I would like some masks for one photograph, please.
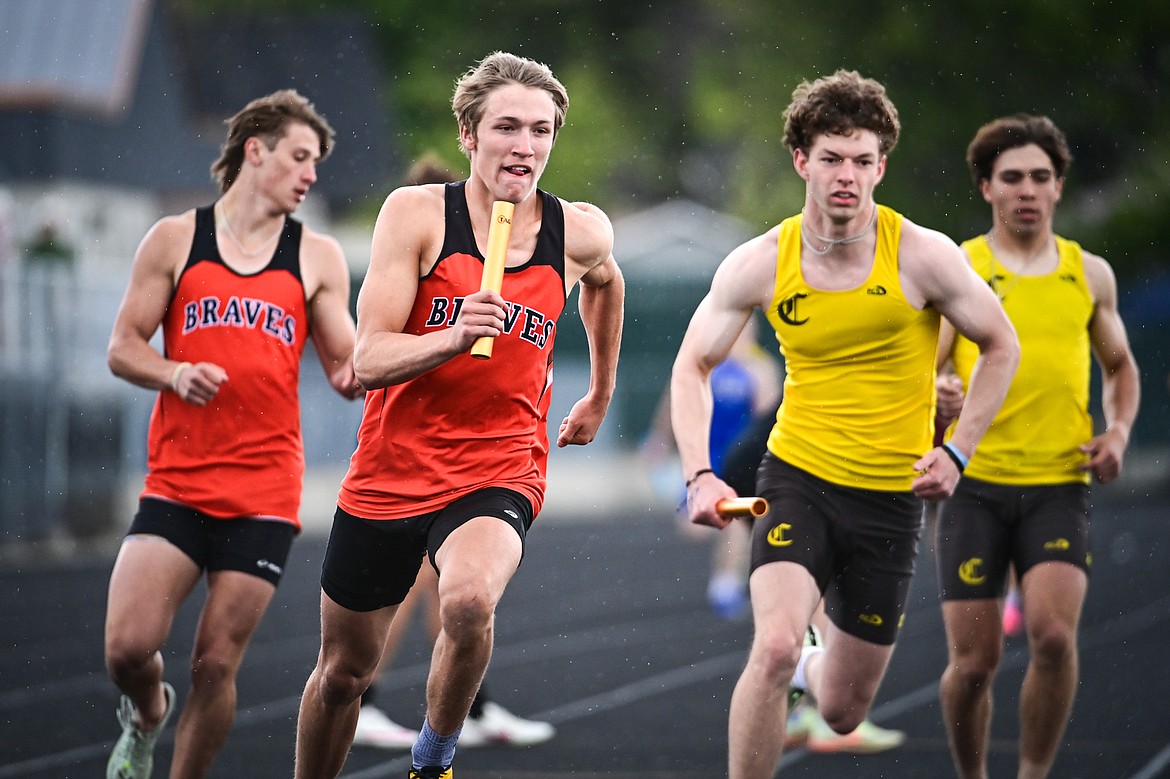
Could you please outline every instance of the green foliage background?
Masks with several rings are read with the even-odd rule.
[[[532,0],[521,3],[437,0],[171,0],[180,12],[228,25],[243,18],[347,13],[369,25],[385,72],[384,92],[404,162],[433,149],[455,168],[465,170],[449,102],[455,79],[486,54],[500,48],[547,62],[570,90],[571,111],[541,185],[566,198],[594,201],[615,218],[681,196],[744,219],[760,232],[802,206],[803,186],[782,143],[782,114],[796,85],[842,67],[884,82],[901,115],[902,135],[878,194],[881,201],[959,241],[987,229],[988,211],[969,179],[964,158],[967,143],[981,124],[1000,115],[1021,112],[1047,114],[1066,132],[1075,155],[1055,227],[1113,263],[1123,295],[1122,310],[1144,377],[1141,436],[1165,443],[1170,421],[1166,376],[1170,368],[1170,271],[1162,256],[1170,242],[1170,3],[1165,0],[904,0],[893,4],[859,0],[797,4],[786,0]],[[630,303],[627,322],[646,350],[659,343],[663,365],[626,361],[621,385],[647,398],[625,398],[619,429],[636,438],[663,383],[675,342],[667,329],[682,329],[690,310],[681,297],[678,317],[656,317]],[[349,218],[371,223],[381,202],[362,204]],[[584,337],[567,328],[559,346],[584,351]]]
[[[1123,277],[1161,266],[1160,247],[1170,244],[1170,112],[1166,108],[1170,71],[1170,4],[1164,1],[958,0],[876,3],[857,0],[799,4],[767,0],[530,0],[514,3],[395,0],[178,0],[180,13],[218,16],[226,24],[243,15],[355,13],[371,25],[385,68],[387,110],[396,114],[405,159],[435,148],[452,164],[463,165],[448,104],[454,80],[484,54],[500,48],[548,62],[569,89],[572,105],[544,184],[565,197],[595,201],[615,215],[681,195],[742,217],[761,229],[801,206],[802,191],[781,141],[782,113],[796,84],[843,67],[883,81],[900,110],[904,132],[878,196],[914,219],[960,238],[985,229],[986,210],[970,183],[963,160],[966,144],[979,124],[1001,114],[1023,111],[1049,114],[1067,133],[1076,155],[1057,227],[1110,259]]]

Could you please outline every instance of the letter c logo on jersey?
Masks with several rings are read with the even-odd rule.
[[[797,326],[802,325],[808,321],[808,317],[800,319],[797,309],[799,300],[809,297],[804,293],[797,293],[782,300],[777,307],[777,314],[781,320],[787,324]]]
[[[768,544],[775,547],[785,547],[790,545],[794,542],[790,539],[785,538],[785,532],[792,529],[790,523],[781,523],[769,531],[767,538]]]
[[[987,577],[979,571],[983,563],[982,558],[975,557],[967,560],[960,564],[958,571],[960,579],[967,585],[975,586],[984,583]]]

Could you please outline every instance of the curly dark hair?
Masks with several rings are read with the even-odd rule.
[[[792,151],[799,149],[807,153],[818,135],[827,134],[846,135],[857,129],[873,131],[878,137],[881,155],[889,154],[897,144],[900,128],[897,110],[888,97],[884,86],[875,80],[862,77],[858,72],[841,69],[830,76],[803,82],[794,90],[791,102],[785,112],[784,144]]]
[[[1031,144],[1039,146],[1050,158],[1057,178],[1063,178],[1072,160],[1072,155],[1065,136],[1049,117],[1021,113],[995,119],[980,127],[967,149],[966,160],[974,184],[978,188],[983,180],[990,180],[995,162],[999,155],[1008,150]]]

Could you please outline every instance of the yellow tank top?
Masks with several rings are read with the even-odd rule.
[[[767,446],[774,455],[827,481],[851,487],[875,490],[908,491],[915,476],[912,464],[931,448],[933,435],[935,360],[940,316],[932,309],[915,310],[906,300],[899,281],[898,253],[903,217],[888,207],[879,206],[877,247],[869,278],[855,289],[839,291],[816,290],[804,281],[801,266],[800,214],[780,224],[776,282],[767,317],[774,328],[787,371],[783,399]]]
[[[1002,406],[965,471],[968,476],[1000,484],[1029,485],[1089,482],[1088,474],[1077,467],[1088,459],[1076,448],[1092,437],[1092,420],[1089,413],[1090,351],[1089,325],[1096,305],[1085,278],[1081,246],[1075,242],[1058,237],[1059,267],[1044,276],[1022,276],[1011,272],[996,260],[984,236],[968,240],[962,245],[977,273],[993,288],[1016,329],[1021,347],[1019,367]],[[957,372],[966,386],[979,351],[972,342],[958,336],[952,354]]]

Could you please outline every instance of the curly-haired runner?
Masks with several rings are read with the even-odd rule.
[[[936,500],[949,495],[1005,394],[1019,356],[1015,335],[995,297],[967,264],[954,242],[876,203],[873,197],[899,133],[897,114],[881,83],[841,70],[832,76],[799,86],[786,113],[785,141],[807,190],[803,212],[737,248],[721,264],[684,337],[671,377],[672,419],[688,486],[690,520],[723,528],[729,522],[715,510],[719,500],[736,496],[734,490],[711,471],[707,438],[711,413],[709,379],[755,308],[763,310],[777,335],[787,371],[783,398],[757,478],[757,493],[770,501],[770,512],[754,522],[750,587],[755,634],[749,658],[731,699],[729,725],[730,779],[772,778],[782,749],[791,682],[796,694],[811,690],[825,721],[838,733],[850,733],[866,718],[892,654],[917,553],[924,498]],[[979,346],[979,367],[950,448],[932,447],[936,353],[942,315]],[[830,621],[823,647],[803,648],[812,616],[823,594]]]

